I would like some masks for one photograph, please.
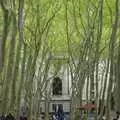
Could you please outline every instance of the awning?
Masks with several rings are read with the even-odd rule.
[[[94,109],[92,108],[96,109],[97,107],[97,105],[95,104],[86,104],[82,105],[77,105],[77,108],[80,109]]]

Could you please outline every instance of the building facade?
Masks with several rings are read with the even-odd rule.
[[[70,81],[68,73],[68,70],[63,68],[61,68],[61,69],[55,77],[54,76],[52,80],[51,78],[50,84],[48,84],[49,96],[47,103],[47,107],[46,109],[45,100],[42,100],[41,107],[42,114],[44,114],[46,110],[47,109],[50,114],[53,113],[55,113],[57,110],[59,105],[63,107],[63,110],[65,114],[69,114],[70,112],[71,103],[70,88]]]

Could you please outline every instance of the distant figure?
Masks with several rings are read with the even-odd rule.
[[[57,120],[56,116],[54,114],[52,117],[52,120]]]
[[[120,115],[120,114],[117,110],[116,114],[116,118],[119,119]]]
[[[112,119],[115,120],[119,120],[119,116],[120,114],[117,110],[116,115],[116,117]]]
[[[27,120],[28,112],[28,108],[26,103],[25,102],[21,105],[20,112],[20,120]]]
[[[106,117],[104,116],[103,115],[102,120],[106,120]]]
[[[58,120],[64,120],[64,114],[63,107],[64,106],[60,105],[59,104],[57,113],[58,117]]]
[[[27,117],[21,116],[20,115],[20,120],[27,120]]]
[[[3,113],[0,117],[0,120],[5,120],[5,115]]]
[[[9,113],[5,118],[5,120],[15,120],[15,119],[11,113]]]

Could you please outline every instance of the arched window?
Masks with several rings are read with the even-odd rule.
[[[62,81],[59,77],[55,77],[53,80],[53,95],[62,95]]]

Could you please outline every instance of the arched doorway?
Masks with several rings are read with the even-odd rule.
[[[62,95],[62,81],[59,77],[55,77],[53,80],[52,89],[53,87],[53,95]]]

